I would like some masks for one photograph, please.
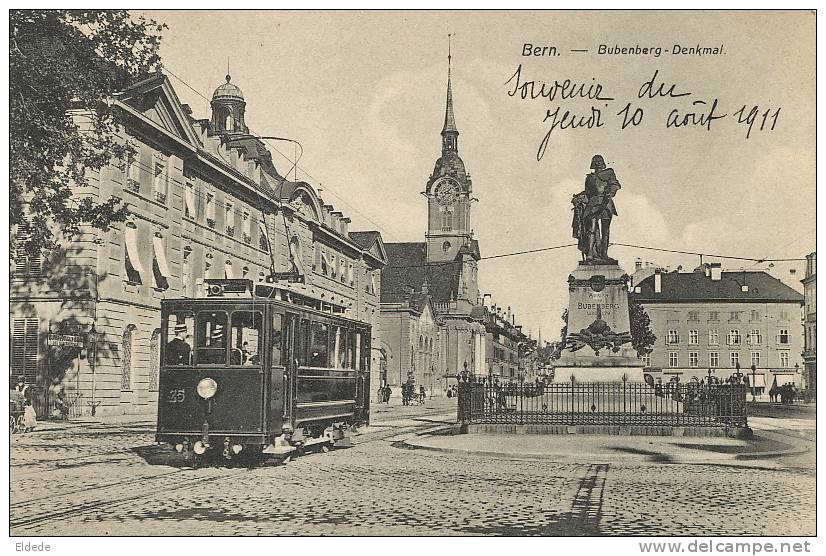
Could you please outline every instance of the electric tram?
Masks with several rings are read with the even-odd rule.
[[[268,454],[285,458],[312,447],[323,449],[348,445],[350,428],[369,423],[370,325],[344,316],[345,307],[321,298],[301,282],[256,284],[246,279],[205,280],[204,297],[168,300],[161,302],[162,341],[156,441],[172,444],[175,449],[200,461],[211,456],[228,460],[258,461]]]

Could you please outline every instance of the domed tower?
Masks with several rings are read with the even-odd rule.
[[[227,74],[225,83],[216,88],[211,101],[212,117],[212,134],[246,135],[250,132],[244,122],[244,114],[246,105],[243,94],[240,88],[231,82],[231,76]]]
[[[472,237],[470,218],[472,184],[470,176],[465,170],[465,166],[458,153],[458,140],[459,132],[455,122],[449,55],[448,62],[447,90],[444,123],[441,133],[442,143],[441,155],[435,163],[433,172],[429,178],[424,192],[428,200],[427,262],[436,262],[453,261],[460,253],[460,249],[471,247]]]

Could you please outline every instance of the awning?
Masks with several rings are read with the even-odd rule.
[[[757,374],[753,375],[745,372],[745,377],[748,379],[750,387],[761,388],[766,388],[765,379],[765,374]]]
[[[268,250],[272,251],[271,250],[270,242],[268,232],[267,230],[265,221],[261,220],[263,221],[259,221],[259,228],[261,232],[264,236],[266,240]]]
[[[136,227],[126,226],[124,232],[127,256],[132,267],[138,274],[143,274],[144,271],[140,261],[138,245],[138,231]]]
[[[188,184],[185,188],[185,201],[187,210],[190,217],[195,218],[196,214],[195,207],[195,192],[193,187]]]
[[[153,243],[155,258],[160,273],[163,277],[168,279],[170,275],[169,268],[167,263],[163,241],[163,238],[158,236],[153,236]]]

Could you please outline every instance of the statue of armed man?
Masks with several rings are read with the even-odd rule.
[[[612,168],[607,167],[602,155],[593,155],[590,167],[591,171],[586,177],[584,190],[572,198],[574,214],[572,226],[574,238],[578,239],[578,248],[582,253],[584,264],[617,264],[616,260],[608,257],[607,252],[610,240],[610,227],[613,216],[618,214],[613,199],[621,186]]]

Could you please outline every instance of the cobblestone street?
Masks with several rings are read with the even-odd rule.
[[[814,453],[731,464],[671,464],[646,457],[606,461],[560,462],[437,452],[411,448],[401,440],[455,418],[455,409],[444,399],[427,408],[375,407],[373,425],[354,439],[354,447],[300,457],[287,464],[249,469],[211,467],[196,469],[170,465],[168,453],[154,444],[151,421],[57,425],[27,434],[11,437],[11,533],[16,536],[85,535],[732,535],[811,535],[815,533],[815,484]],[[814,430],[815,422],[796,419],[760,418],[758,422],[768,433],[798,446],[815,445],[798,432]]]

